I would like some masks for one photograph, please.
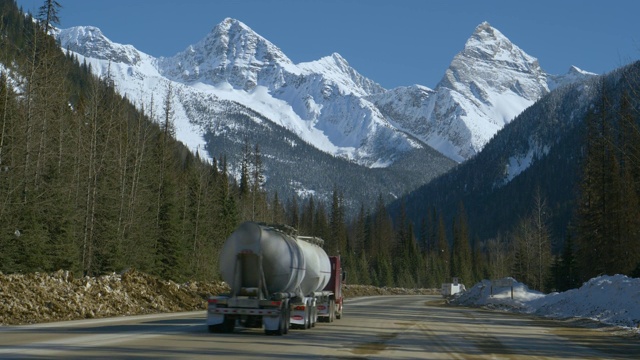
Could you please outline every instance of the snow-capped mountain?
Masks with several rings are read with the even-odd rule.
[[[433,100],[434,108],[431,118],[439,122],[437,134],[431,134],[427,141],[431,143],[438,142],[443,138],[450,143],[457,153],[447,155],[458,160],[467,159],[479,151],[493,135],[522,111],[548,92],[545,74],[539,66],[538,61],[513,44],[501,33],[485,22],[478,26],[473,34],[466,43],[463,51],[456,55],[436,89],[436,94]]]
[[[226,19],[201,41],[172,57],[155,59],[134,49],[130,46],[111,43],[96,27],[84,27],[61,30],[58,35],[62,47],[83,56],[99,75],[112,77],[121,92],[140,104],[150,104],[152,95],[163,94],[172,83],[176,108],[185,108],[182,112],[177,111],[175,121],[183,128],[200,127],[195,132],[202,134],[213,129],[210,125],[202,122],[208,116],[193,109],[199,108],[211,111],[211,100],[228,100],[236,102],[266,116],[272,121],[292,131],[304,141],[328,153],[345,158],[368,167],[384,167],[390,165],[405,153],[427,147],[390,124],[374,105],[364,97],[386,91],[381,86],[357,73],[339,54],[333,54],[314,62],[294,64],[274,45],[237,20]],[[206,99],[207,104],[197,99]]]
[[[369,167],[387,166],[401,153],[424,146],[393,127],[364,96],[385,91],[381,86],[357,73],[338,53],[313,62],[294,65],[281,50],[237,20],[226,19],[218,25],[203,40],[171,58],[161,58],[156,62],[159,72],[172,81],[197,86],[228,87],[232,92],[247,94],[250,98],[244,105],[265,115],[278,124],[294,132],[304,140],[322,150],[337,156],[342,156]]]
[[[569,70],[566,74],[562,75],[548,75],[548,82],[549,90],[553,90],[557,88],[582,81],[587,78],[597,76],[597,74],[590,72],[585,71],[575,66],[571,66]]]
[[[268,121],[290,132],[285,139],[269,140],[291,145],[289,151],[295,151],[295,143],[303,142],[320,151],[370,169],[394,167],[394,171],[402,171],[409,161],[417,161],[411,168],[419,167],[431,177],[449,168],[434,154],[434,150],[460,163],[479,152],[492,136],[517,115],[552,89],[594,75],[574,68],[565,76],[550,76],[543,71],[535,58],[528,55],[487,23],[480,24],[466,43],[464,49],[455,57],[435,91],[420,84],[388,90],[357,72],[337,52],[313,62],[295,64],[276,46],[239,21],[228,18],[215,27],[204,39],[172,57],[156,58],[136,50],[133,46],[113,43],[94,27],[77,27],[58,31],[57,36],[63,49],[68,49],[90,64],[97,75],[110,78],[120,93],[158,119],[166,98],[170,98],[177,138],[202,156],[216,157],[221,150],[210,140],[225,138],[241,143],[245,137],[242,132]],[[253,125],[244,122],[248,117]]]
[[[496,29],[485,22],[477,27],[462,51],[455,56],[443,78],[434,90],[418,86],[396,89],[372,98],[381,111],[399,127],[408,131],[418,138],[452,159],[461,162],[478,153],[491,138],[506,124],[525,109],[556,87],[583,80],[594,75],[572,67],[568,75],[556,76],[548,75],[541,68],[537,60],[524,52]]]

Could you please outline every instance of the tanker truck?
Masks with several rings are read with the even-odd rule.
[[[339,256],[329,256],[322,248],[324,241],[318,237],[298,236],[296,230],[290,227],[264,224],[245,221],[227,239],[221,250],[219,260],[221,277],[230,287],[230,293],[208,298],[207,318],[206,323],[210,332],[233,332],[237,325],[249,328],[263,328],[266,335],[282,335],[288,333],[290,328],[309,329],[319,321],[331,322],[342,317],[343,303],[341,287],[345,275],[342,270]]]

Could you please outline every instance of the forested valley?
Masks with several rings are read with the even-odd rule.
[[[162,113],[152,113],[153,104],[133,104],[118,94],[109,78],[94,77],[90,67],[62,51],[47,31],[56,23],[57,13],[48,0],[36,20],[23,14],[13,0],[0,0],[0,60],[1,64],[0,91],[0,271],[7,273],[49,272],[65,269],[80,275],[97,275],[134,269],[173,281],[218,280],[218,251],[227,237],[243,220],[284,224],[295,227],[300,234],[322,237],[329,255],[341,254],[351,284],[434,288],[456,276],[469,286],[482,279],[511,276],[537,290],[566,290],[599,273],[640,276],[640,131],[638,110],[638,64],[633,65],[616,75],[627,91],[603,83],[596,101],[584,118],[585,132],[576,132],[578,158],[571,159],[576,169],[572,196],[562,203],[567,209],[561,242],[550,220],[549,192],[536,191],[521,200],[517,220],[507,222],[508,230],[489,236],[470,225],[491,221],[466,198],[447,204],[418,199],[427,208],[417,212],[400,198],[391,212],[381,194],[371,209],[363,205],[357,213],[347,212],[342,184],[334,184],[333,198],[328,202],[293,197],[281,199],[278,194],[265,192],[261,148],[248,141],[244,142],[238,179],[231,174],[224,153],[210,161],[175,141],[170,90],[154,99],[164,105]],[[541,177],[555,176],[536,165]],[[439,182],[452,180],[445,174]]]

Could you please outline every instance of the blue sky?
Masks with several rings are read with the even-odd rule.
[[[417,84],[435,88],[455,55],[462,50],[466,41],[481,22],[487,21],[528,54],[537,58],[542,68],[550,74],[563,74],[573,65],[597,73],[604,73],[640,58],[640,0],[556,0],[552,1],[488,0],[479,1],[451,0],[235,0],[58,0],[63,6],[60,14],[62,28],[80,25],[98,26],[111,41],[132,45],[153,56],[171,56],[202,39],[217,24],[227,17],[238,19],[280,48],[295,63],[315,60],[335,52],[341,54],[357,71],[387,88]],[[17,0],[23,9],[35,12],[44,0]]]

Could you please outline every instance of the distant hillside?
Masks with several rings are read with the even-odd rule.
[[[601,100],[603,90],[611,101],[610,106],[615,109],[624,93],[640,94],[640,82],[636,81],[640,72],[640,61],[603,76],[561,87],[548,94],[526,110],[495,135],[479,154],[390,206],[391,211],[397,216],[400,208],[404,203],[406,213],[417,225],[425,218],[431,209],[435,209],[449,221],[456,215],[460,204],[464,204],[468,217],[471,234],[483,241],[511,231],[517,222],[533,210],[535,194],[538,190],[548,203],[549,219],[556,250],[562,245],[577,206],[578,182],[582,175],[582,164],[586,147],[586,114]],[[639,107],[638,98],[633,97],[633,107],[638,111]]]

